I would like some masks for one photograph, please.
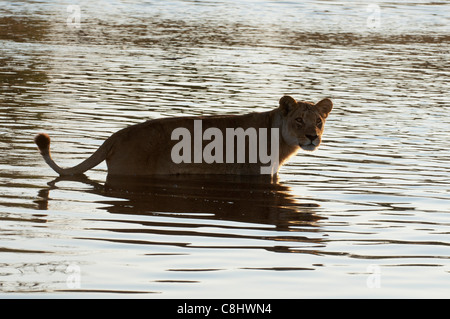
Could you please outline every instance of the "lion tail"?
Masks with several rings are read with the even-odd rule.
[[[36,136],[34,140],[37,145],[39,150],[45,161],[55,172],[62,176],[73,175],[79,175],[96,166],[106,159],[108,153],[110,148],[110,143],[107,144],[108,140],[101,146],[88,158],[79,164],[73,167],[69,168],[62,168],[57,165],[54,161],[51,156],[50,149],[50,137],[46,133],[41,133]]]

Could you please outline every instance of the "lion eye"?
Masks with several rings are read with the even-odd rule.
[[[320,127],[318,128],[322,127],[323,122],[322,121],[319,117],[316,122],[317,127]]]
[[[302,118],[296,118],[296,120],[297,124],[302,125],[304,124],[304,122]]]

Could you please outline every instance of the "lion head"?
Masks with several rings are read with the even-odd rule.
[[[307,151],[313,151],[320,145],[324,128],[325,121],[333,106],[332,101],[328,99],[324,99],[316,104],[300,101],[298,102],[293,98],[289,96],[283,96],[279,101],[281,113],[283,118],[282,132],[282,136],[285,142],[291,146],[298,146]]]

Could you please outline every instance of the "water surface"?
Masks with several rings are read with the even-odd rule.
[[[450,11],[446,1],[374,1],[370,4],[356,1],[223,1],[79,1],[80,20],[78,25],[71,2],[36,1],[0,2],[0,128],[0,293],[5,297],[46,297],[63,296],[173,298],[375,298],[379,297],[442,298],[450,297],[450,191],[450,147],[449,74]],[[119,180],[108,177],[104,163],[79,178],[60,179],[43,161],[32,140],[36,133],[45,131],[52,137],[52,156],[62,166],[74,166],[94,151],[110,134],[124,127],[153,118],[184,115],[235,114],[273,109],[283,94],[314,102],[329,96],[336,105],[327,122],[322,146],[315,153],[301,152],[282,168],[276,184],[246,178]]]

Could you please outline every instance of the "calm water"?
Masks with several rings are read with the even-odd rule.
[[[2,297],[81,297],[210,298],[296,298],[363,297],[450,298],[450,7],[445,1],[269,1],[78,1],[79,7],[71,7],[73,1],[0,1],[0,293]],[[144,180],[115,180],[107,177],[105,163],[78,179],[59,179],[43,161],[32,140],[37,132],[47,132],[53,137],[53,157],[62,166],[73,166],[88,156],[111,134],[125,126],[158,117],[206,114],[235,114],[272,109],[284,93],[311,102],[330,96],[336,105],[327,123],[322,147],[314,153],[301,152],[282,168],[277,184],[267,184],[245,178]]]

